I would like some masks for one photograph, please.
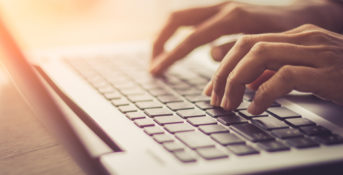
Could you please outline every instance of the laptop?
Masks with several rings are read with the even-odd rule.
[[[10,34],[2,20],[0,20],[1,63],[6,69],[14,83],[40,120],[65,147],[80,166],[87,174],[255,174],[276,173],[280,174],[299,173],[331,173],[338,174],[342,172],[343,150],[343,107],[319,99],[310,94],[301,94],[295,93],[276,100],[268,110],[260,115],[251,115],[246,110],[254,95],[253,91],[246,91],[243,102],[236,110],[226,111],[209,105],[209,98],[201,94],[202,88],[210,79],[216,67],[198,57],[204,57],[203,53],[194,53],[197,59],[188,58],[173,67],[161,77],[152,77],[146,70],[149,57],[149,48],[147,43],[138,43],[72,48],[66,48],[59,50],[35,53],[32,57],[41,58],[39,62],[33,63],[28,60]]]

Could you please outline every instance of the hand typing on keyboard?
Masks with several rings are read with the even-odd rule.
[[[341,91],[343,87],[343,35],[333,32],[340,32],[343,28],[343,24],[340,20],[343,16],[343,5],[330,1],[322,1],[318,0],[304,1],[297,0],[292,5],[275,7],[254,5],[236,2],[227,2],[212,6],[199,8],[187,9],[173,13],[155,41],[152,55],[150,72],[155,75],[161,74],[176,61],[182,58],[199,46],[210,42],[224,35],[236,33],[246,33],[239,40],[212,48],[212,57],[221,63],[215,74],[204,90],[205,94],[211,97],[211,104],[229,110],[237,108],[241,103],[246,86],[256,90],[256,94],[248,110],[250,113],[257,114],[261,113],[269,107],[275,99],[294,90],[309,92],[339,104],[343,104],[343,95]],[[180,26],[195,26],[194,32],[190,35],[174,49],[168,52],[164,51],[164,44]]]

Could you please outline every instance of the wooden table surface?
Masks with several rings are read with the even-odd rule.
[[[200,5],[206,5],[210,3],[214,3],[217,1],[197,0],[170,0],[166,1],[154,0],[75,0],[0,0],[1,13],[5,14],[6,18],[11,29],[25,50],[40,49],[72,45],[102,43],[133,40],[144,40],[154,38],[157,32],[170,11],[177,9]],[[35,117],[12,84],[2,70],[0,65],[0,175],[12,175],[23,174],[27,175],[48,174],[52,175],[69,174],[77,175],[83,173],[66,152],[61,145],[57,143],[55,139],[49,135],[44,127]],[[258,3],[264,2],[277,2],[272,0],[259,0]]]
[[[23,174],[27,175],[48,174],[52,175],[69,174],[73,174],[77,175],[83,173],[63,148],[62,145],[59,145],[54,138],[50,136],[50,135],[40,122],[39,123],[28,106],[24,101],[16,89],[1,69],[0,72],[0,175],[12,175]]]

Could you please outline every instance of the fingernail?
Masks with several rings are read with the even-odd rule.
[[[157,64],[152,64],[149,69],[149,72],[154,75],[158,73],[159,69],[159,65]]]
[[[211,103],[211,105],[216,106],[220,106],[220,100],[218,96],[215,92],[212,92]]]
[[[217,48],[214,48],[212,51],[212,57],[216,60],[220,60],[221,59],[223,54],[221,49]]]
[[[208,83],[205,87],[202,92],[203,95],[209,96],[212,94],[209,92],[209,88],[211,84],[212,83]]]
[[[222,98],[221,107],[224,109],[229,109],[229,103],[228,99],[224,96],[223,100]]]
[[[248,110],[248,112],[254,115],[257,115],[258,114],[258,110],[254,102],[253,102],[249,105]]]
[[[212,92],[210,104],[213,106],[215,105],[215,101],[217,97],[216,97],[214,93]]]

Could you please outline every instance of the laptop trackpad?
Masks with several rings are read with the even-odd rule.
[[[306,109],[320,116],[321,116],[327,120],[340,126],[343,126],[343,107],[339,105],[326,101],[320,99],[312,95],[289,95],[285,97],[286,99],[295,103],[296,103]]]

